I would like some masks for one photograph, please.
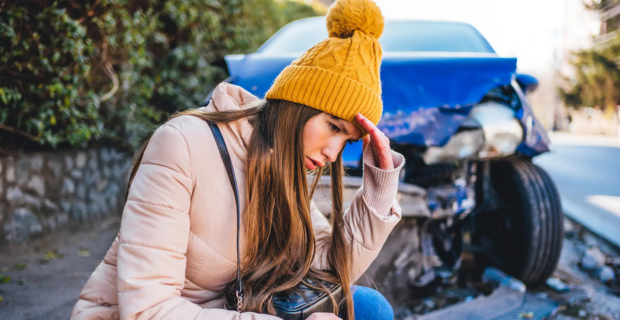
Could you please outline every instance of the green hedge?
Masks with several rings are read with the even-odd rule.
[[[0,1],[0,139],[0,145],[7,145],[7,139],[24,142],[43,147],[69,146],[80,147],[99,141],[111,141],[123,147],[136,148],[171,112],[197,106],[217,83],[226,78],[225,69],[212,63],[227,54],[252,52],[284,24],[299,18],[321,14],[322,8],[286,0],[103,0],[31,0],[27,1]],[[19,148],[22,144],[16,143],[11,147]]]
[[[618,58],[620,55],[620,37],[616,37],[603,45],[588,49],[572,52],[569,58],[574,69],[574,75],[570,78],[563,79],[564,83],[560,90],[560,97],[566,105],[575,108],[599,106],[607,110],[607,112],[612,113],[616,110],[616,106],[620,103],[620,61]]]

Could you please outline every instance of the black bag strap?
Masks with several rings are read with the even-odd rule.
[[[241,311],[243,296],[243,283],[240,274],[240,260],[239,245],[240,221],[241,221],[239,204],[238,187],[230,156],[226,146],[225,141],[219,128],[215,123],[205,120],[209,125],[211,129],[217,145],[220,154],[226,169],[235,198],[237,215],[237,232],[236,236],[237,256],[237,288],[236,292],[237,300],[237,311]]]

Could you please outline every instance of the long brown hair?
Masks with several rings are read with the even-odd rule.
[[[327,257],[331,271],[316,270],[311,267],[316,247],[310,211],[310,201],[324,169],[320,168],[315,172],[315,178],[308,188],[303,151],[303,129],[308,120],[322,111],[285,100],[263,100],[248,106],[243,106],[238,110],[211,112],[195,109],[190,109],[173,114],[168,120],[185,115],[190,115],[217,123],[227,123],[247,118],[253,128],[248,149],[246,168],[247,209],[243,217],[246,235],[246,251],[242,259],[242,276],[244,287],[243,311],[276,314],[271,299],[275,293],[294,289],[297,284],[303,282],[313,288],[327,292],[316,280],[335,282],[341,284],[345,299],[340,304],[334,303],[334,313],[342,312],[344,317],[350,319],[354,318],[350,276],[351,270],[350,248],[346,244],[343,225],[343,178],[344,172],[341,155],[326,168],[331,176],[332,206],[331,220],[332,230]],[[147,140],[135,155],[129,178],[126,199],[132,182],[149,140]],[[307,279],[313,280],[314,285],[307,283]],[[226,290],[234,285],[233,279]]]

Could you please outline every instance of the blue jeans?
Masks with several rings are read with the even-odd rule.
[[[394,320],[394,311],[392,307],[383,295],[377,291],[368,287],[358,286],[352,286],[355,320]]]

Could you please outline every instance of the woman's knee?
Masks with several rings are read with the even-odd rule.
[[[385,297],[379,292],[371,288],[360,286],[353,286],[352,289],[353,293],[355,320],[367,320],[371,319],[382,320],[394,320],[394,310]]]

